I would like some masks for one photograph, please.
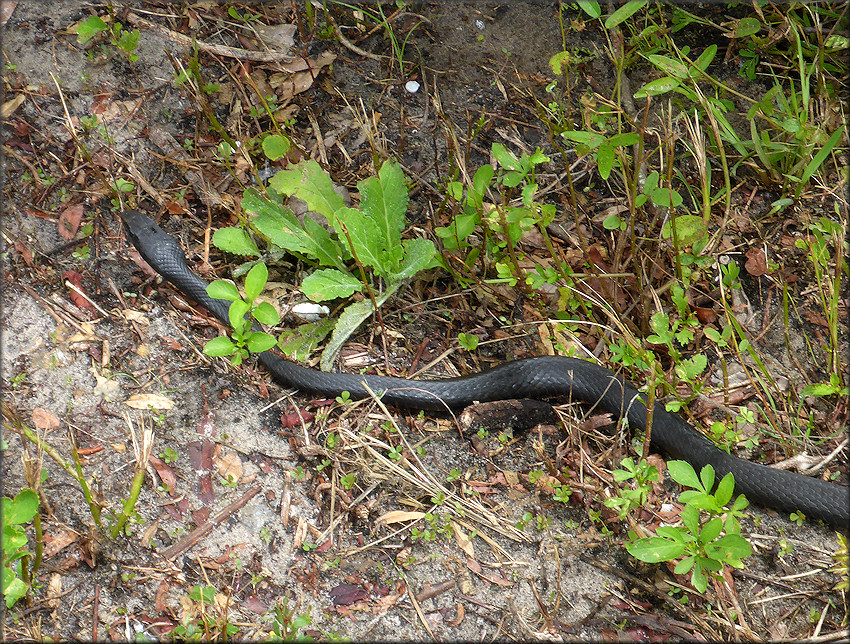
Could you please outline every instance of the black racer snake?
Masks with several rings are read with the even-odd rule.
[[[259,360],[281,385],[313,394],[334,397],[347,390],[355,400],[369,396],[369,390],[381,393],[383,402],[402,408],[439,411],[461,408],[473,403],[508,399],[561,397],[596,406],[618,418],[627,418],[630,427],[641,430],[646,428],[646,409],[635,386],[605,368],[579,359],[557,356],[545,356],[510,361],[488,370],[462,377],[432,380],[412,380],[394,377],[324,372],[296,364],[268,351],[257,355]],[[666,411],[659,401],[654,408],[651,440],[654,447],[673,457],[687,461],[698,471],[707,464],[712,464],[719,480],[730,471],[734,476],[736,493],[743,493],[752,503],[782,511],[801,511],[809,518],[822,520],[846,532],[850,523],[850,488],[754,463],[726,453],[680,417]],[[121,214],[129,238],[140,254],[153,269],[187,296],[228,324],[229,301],[211,299],[206,292],[207,283],[189,269],[183,252],[178,243],[149,217],[136,211],[126,211]]]

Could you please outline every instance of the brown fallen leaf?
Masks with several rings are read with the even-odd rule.
[[[60,419],[51,412],[41,408],[35,408],[32,413],[32,420],[36,428],[40,430],[51,430],[60,426]]]
[[[67,241],[73,240],[77,233],[81,222],[84,211],[82,204],[77,204],[64,209],[59,217],[57,225],[59,235]]]
[[[157,394],[134,394],[124,403],[133,409],[144,410],[151,408],[158,410],[171,410],[174,406],[174,402],[164,396]]]

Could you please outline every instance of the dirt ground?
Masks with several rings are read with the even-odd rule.
[[[6,639],[163,639],[183,621],[235,624],[240,639],[266,639],[279,601],[312,620],[299,631],[319,639],[386,640],[603,639],[610,640],[839,638],[848,610],[829,570],[837,543],[833,530],[754,507],[743,526],[756,554],[702,598],[664,566],[639,566],[621,547],[628,528],[592,522],[582,502],[555,503],[550,490],[528,484],[528,473],[561,445],[560,429],[544,427],[500,450],[463,440],[450,419],[383,410],[371,402],[342,408],[279,389],[252,361],[238,368],[200,353],[203,342],[219,334],[220,325],[142,272],[98,181],[104,173],[134,182],[133,202],[177,236],[201,271],[226,263],[203,235],[210,215],[214,228],[232,223],[226,207],[242,189],[231,176],[205,176],[179,154],[204,160],[218,142],[182,88],[174,86],[175,62],[186,64],[186,47],[148,22],[176,31],[199,28],[205,39],[247,49],[232,19],[213,3],[133,5],[141,34],[137,63],[81,45],[68,29],[93,13],[95,4],[3,0],[4,101],[24,97],[4,121],[2,374],[5,404],[73,467],[71,444],[76,442],[94,498],[116,512],[127,498],[134,473],[134,436],[152,430],[152,456],[128,532],[112,540],[100,535],[79,486],[49,456],[43,456],[45,555],[31,603],[20,601],[3,617]],[[291,98],[294,137],[305,153],[331,166],[334,181],[351,189],[370,172],[371,148],[350,106],[362,106],[379,124],[376,146],[400,161],[415,183],[408,220],[427,229],[453,154],[446,120],[462,138],[483,121],[467,162],[471,169],[487,162],[494,140],[529,152],[540,146],[553,158],[540,182],[555,182],[560,156],[527,97],[541,94],[553,76],[548,61],[562,46],[555,2],[419,2],[395,24],[399,34],[411,33],[406,58],[417,63],[412,77],[402,79],[382,31],[359,41],[358,47],[390,58],[363,57],[334,39],[316,39],[302,52],[314,62],[333,58]],[[480,320],[516,315],[515,307],[476,294],[439,300],[447,288],[437,275],[430,283],[399,295],[383,316],[394,334],[389,359],[400,374],[438,358],[460,330],[505,339]],[[210,96],[211,110],[238,141],[255,123],[235,82],[240,63],[221,51],[200,55],[206,80],[222,87]],[[537,331],[521,331],[500,348],[453,355],[429,375],[463,374],[505,359],[541,353]],[[454,468],[475,496],[451,534],[425,516]],[[21,458],[36,452],[7,430],[2,469],[4,495],[13,496],[25,483]],[[370,457],[378,444],[362,437],[391,421],[407,446],[408,469]],[[338,368],[348,370],[383,364],[381,338],[368,330],[345,348]],[[81,162],[68,128],[96,113],[109,135],[92,148],[92,162]],[[793,372],[782,332],[765,323],[762,347],[784,371]],[[600,91],[614,86],[614,72],[601,56],[582,70]],[[254,63],[250,79],[273,92],[291,91],[272,78],[276,63]],[[290,23],[293,5],[284,2],[261,5],[267,24]],[[591,50],[604,44],[589,30],[570,45]],[[91,237],[68,233],[75,219],[94,225]],[[192,588],[214,587],[213,600],[201,606]],[[292,264],[278,276],[293,292]],[[347,449],[335,453],[327,440],[332,434]],[[340,480],[353,472],[358,484],[347,490]],[[404,90],[409,79],[421,83],[416,94]],[[757,283],[752,289],[756,309],[763,303]],[[304,426],[295,410],[316,416]],[[90,303],[65,285],[75,281]],[[766,208],[771,199],[756,199],[753,208]],[[431,536],[411,538],[414,526]],[[201,199],[200,184],[216,195]]]

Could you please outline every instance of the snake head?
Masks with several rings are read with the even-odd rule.
[[[185,263],[185,256],[182,250],[172,237],[156,224],[154,220],[138,211],[130,210],[118,213],[122,220],[128,237],[143,259],[156,271],[162,275],[168,273],[168,266],[165,261],[172,265],[176,261]]]

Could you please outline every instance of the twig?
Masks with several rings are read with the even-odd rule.
[[[161,553],[163,557],[170,560],[173,559],[193,546],[231,515],[243,507],[255,496],[261,491],[262,486],[258,485],[250,489],[241,497],[227,506],[214,517],[194,530],[185,537]]]

